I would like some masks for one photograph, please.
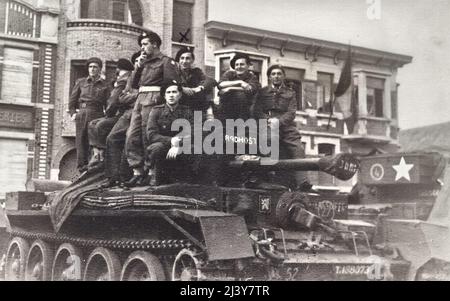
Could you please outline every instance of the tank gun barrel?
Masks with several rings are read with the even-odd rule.
[[[350,180],[358,170],[360,165],[359,160],[352,155],[347,153],[341,153],[336,155],[317,158],[289,159],[275,160],[268,158],[264,158],[253,156],[243,156],[233,161],[229,161],[229,166],[233,168],[238,168],[246,170],[275,171],[284,170],[309,171],[320,171],[332,175],[341,180]]]

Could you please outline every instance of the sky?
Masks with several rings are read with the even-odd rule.
[[[399,69],[397,80],[399,84],[399,125],[401,129],[412,128],[450,121],[450,0],[279,0],[275,1],[259,0],[209,0],[209,20],[219,21],[257,28],[348,44],[413,56],[413,62]]]

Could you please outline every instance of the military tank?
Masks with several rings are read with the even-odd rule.
[[[138,187],[127,190],[118,187],[107,189],[100,188],[105,175],[100,172],[85,175],[59,192],[17,192],[6,194],[6,215],[9,221],[8,230],[11,236],[6,255],[5,278],[10,280],[251,280],[401,280],[405,278],[410,264],[387,250],[373,245],[378,230],[373,224],[359,220],[348,220],[348,194],[336,192],[293,191],[278,183],[258,181],[248,181],[236,186],[205,185],[180,182],[153,187]],[[250,174],[280,170],[314,170],[328,173],[342,180],[351,179],[359,167],[359,161],[349,154],[340,154],[330,157],[282,160],[263,164],[260,157],[242,156],[227,163],[230,169]]]
[[[361,158],[361,170],[356,191],[349,207],[349,217],[356,219],[360,219],[377,225],[378,233],[375,243],[382,243],[411,263],[408,273],[407,280],[450,280],[450,272],[449,207],[450,170],[447,161],[442,154],[434,152],[402,152],[400,153],[382,154]]]

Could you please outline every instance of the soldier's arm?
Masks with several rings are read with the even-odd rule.
[[[171,146],[171,138],[173,137],[161,135],[159,131],[159,128],[157,124],[157,121],[160,117],[160,112],[159,108],[153,108],[150,113],[147,124],[147,134],[148,140],[150,144],[158,142],[162,142],[165,145],[169,147]]]
[[[227,70],[222,76],[218,84],[218,88],[220,89],[224,89],[233,87],[243,89],[241,88],[242,80],[236,80],[235,72],[231,70]]]
[[[126,84],[125,82],[121,82],[113,89],[110,96],[107,101],[106,114],[108,116],[113,116],[117,111],[119,107],[119,98],[123,91],[124,91]]]
[[[207,77],[201,69],[197,68],[198,72],[197,76],[199,77],[200,81],[199,86],[204,88],[203,89],[203,90],[208,93],[216,86],[217,86],[217,82],[213,78],[209,77]]]
[[[174,60],[170,58],[166,57],[164,60],[163,80],[165,82],[175,81],[179,83],[181,82],[181,79],[177,70],[176,64]]]
[[[250,89],[245,89],[245,93],[250,96],[256,95],[261,88],[261,86],[256,76],[252,72],[250,78],[247,83],[250,87]]]
[[[82,79],[78,79],[80,80],[77,80],[74,86],[69,99],[69,104],[68,109],[69,107],[69,112],[70,116],[71,116],[76,113],[76,109],[80,108],[79,107],[79,105],[78,101],[81,94],[81,87],[80,87]]]
[[[283,114],[279,117],[280,125],[281,126],[285,126],[293,122],[295,118],[297,108],[296,101],[296,92],[294,91],[292,91],[292,96],[290,99],[289,104],[288,111]]]

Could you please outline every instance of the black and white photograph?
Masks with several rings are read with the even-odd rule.
[[[274,296],[272,281],[450,281],[450,0],[0,0],[0,281],[201,281],[205,284],[175,286],[174,295],[207,297]],[[207,287],[212,280],[221,286]]]

